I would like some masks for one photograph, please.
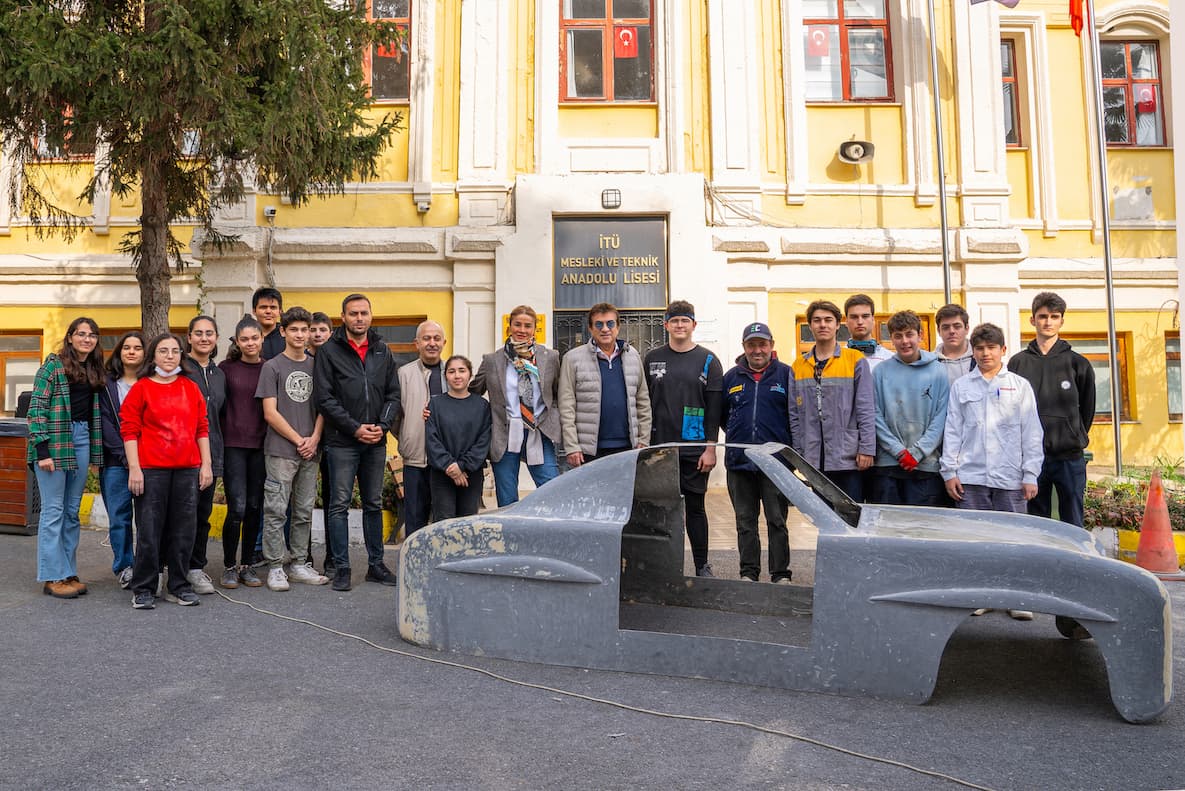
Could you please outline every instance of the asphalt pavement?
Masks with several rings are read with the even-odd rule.
[[[992,789],[1156,789],[1185,787],[1185,713],[1179,700],[1154,724],[1135,726],[1122,722],[1109,701],[1106,671],[1093,643],[1062,640],[1047,615],[1023,624],[998,613],[968,620],[947,645],[934,698],[926,705],[798,692],[688,679],[564,668],[443,654],[404,644],[395,627],[395,589],[362,581],[366,557],[353,547],[355,587],[350,593],[297,585],[287,594],[246,588],[202,598],[202,606],[186,608],[161,602],[153,611],[135,611],[113,577],[103,531],[83,530],[79,570],[91,593],[65,602],[44,596],[35,580],[36,538],[0,535],[0,789],[78,788],[705,789],[738,787],[788,789],[954,789],[958,784],[898,766],[735,725],[671,719],[566,696],[559,689],[653,711],[739,721],[806,737],[849,751],[942,773]],[[1177,690],[1185,689],[1185,583],[1171,585],[1177,641],[1171,665]],[[234,603],[239,601],[366,639],[398,654]],[[736,574],[736,550],[719,541],[711,559],[718,572]],[[810,550],[794,549],[795,581],[809,581],[813,570]],[[551,690],[528,687],[424,659],[453,661]]]

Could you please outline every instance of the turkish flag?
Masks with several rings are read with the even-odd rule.
[[[614,29],[614,58],[638,58],[638,39],[637,28],[632,26],[626,27],[618,27]]]
[[[376,48],[376,56],[382,58],[391,58],[400,59],[402,54],[401,50],[394,44],[389,44],[385,45],[378,45]]]
[[[1136,90],[1137,104],[1136,102],[1137,111],[1141,113],[1151,113],[1156,111],[1156,95],[1153,86],[1138,86]]]
[[[825,57],[829,55],[829,28],[819,26],[808,28],[807,39],[807,56],[812,57]]]

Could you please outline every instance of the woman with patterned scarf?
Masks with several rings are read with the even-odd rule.
[[[501,349],[485,355],[470,386],[472,392],[488,395],[493,421],[493,430],[489,455],[494,475],[498,506],[503,506],[517,501],[520,467],[524,460],[536,487],[540,486],[558,476],[556,447],[560,437],[559,413],[556,406],[560,360],[559,353],[535,341],[537,314],[530,306],[520,305],[511,310],[509,321],[509,336]]]

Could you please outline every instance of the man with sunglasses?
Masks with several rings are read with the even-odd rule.
[[[564,446],[569,466],[575,467],[599,457],[648,445],[651,429],[651,406],[640,354],[624,340],[617,339],[620,328],[617,308],[607,303],[599,303],[590,309],[588,319],[590,341],[567,352],[562,359],[559,387],[559,408]]]

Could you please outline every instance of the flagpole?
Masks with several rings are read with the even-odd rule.
[[[927,0],[927,8],[929,17],[930,39],[931,80],[937,162],[938,197],[940,218],[942,266],[945,304],[952,303],[952,291],[948,227],[944,142],[939,85],[937,36],[934,9],[934,3],[939,0]]]
[[[1111,409],[1115,455],[1115,475],[1122,475],[1122,447],[1120,418],[1122,403],[1122,387],[1117,342],[1110,222],[1109,181],[1107,166],[1105,125],[1099,35],[1095,20],[1093,0],[1084,0],[1085,24],[1091,47],[1092,60],[1089,65],[1096,119],[1095,139],[1099,169],[1099,189],[1101,201],[1102,239],[1104,258],[1105,288],[1108,322],[1108,348],[1111,373]]]

